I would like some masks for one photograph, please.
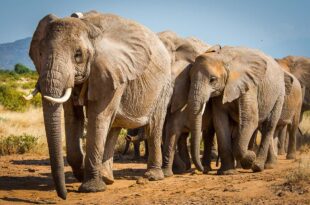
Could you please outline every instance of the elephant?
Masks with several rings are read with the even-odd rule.
[[[274,138],[270,141],[272,142],[269,146],[268,155],[267,160],[265,164],[265,168],[273,168],[273,167],[277,160],[277,156],[278,144],[283,144],[280,142],[282,136],[286,136],[287,130],[289,134],[288,151],[286,158],[289,159],[294,159],[296,155],[296,136],[298,129],[302,104],[302,91],[301,86],[297,78],[283,69],[286,76],[289,76],[291,79],[291,83],[286,83],[286,91],[283,106],[281,111],[281,115],[279,120],[274,134]],[[253,136],[255,140],[257,131]],[[253,145],[254,140],[253,141],[249,143]],[[254,149],[248,148],[252,151]]]
[[[131,142],[132,142],[134,146],[134,159],[140,159],[140,143],[143,141],[145,144],[145,153],[144,157],[147,158],[148,154],[148,151],[147,142],[145,138],[146,137],[144,134],[144,130],[140,128],[136,128],[138,129],[132,129],[127,131],[126,139],[126,143],[125,148],[122,154],[125,155],[128,151]]]
[[[252,169],[254,172],[263,171],[268,152],[270,140],[274,135],[275,130],[280,117],[285,94],[286,81],[288,85],[291,79],[285,74],[277,62],[269,56],[258,50],[244,47],[235,47],[215,45],[203,54],[197,57],[190,71],[190,78],[191,82],[188,100],[189,117],[191,124],[191,132],[192,136],[191,141],[193,149],[191,150],[193,162],[198,170],[203,171],[203,167],[199,157],[200,139],[202,132],[202,115],[207,103],[211,102],[213,122],[217,138],[219,154],[222,163],[216,174],[236,174],[234,159],[239,160],[242,167],[246,169]],[[250,139],[258,127],[262,127],[262,139],[257,156],[254,152],[248,149]]]
[[[190,83],[190,78],[189,74],[191,65],[197,56],[206,51],[210,46],[195,38],[183,38],[178,36],[173,32],[169,31],[159,32],[158,34],[160,38],[164,43],[172,57],[172,77],[174,81],[174,87],[172,97],[165,121],[164,134],[165,138],[164,145],[163,168],[164,174],[167,177],[173,175],[173,164],[175,158],[180,157],[184,164],[179,165],[177,169],[174,169],[174,172],[178,173],[182,173],[191,168],[190,156],[187,147],[187,138],[189,134],[189,127],[187,101]],[[211,155],[211,151],[214,133],[212,133],[211,118],[211,113],[206,113],[205,118],[206,123],[205,130],[207,135],[212,135],[212,137],[205,137],[205,144],[210,146],[208,147],[206,145],[204,157],[206,166],[210,166],[211,159],[208,159]],[[208,149],[210,154],[206,154]],[[178,151],[176,154],[176,148],[177,147]]]
[[[169,101],[172,94],[171,59],[167,50],[156,34],[141,24],[112,14],[105,14],[94,11],[83,13],[74,13],[69,17],[59,18],[52,14],[45,16],[39,23],[32,38],[29,54],[39,74],[39,78],[32,95],[39,91],[42,95],[44,121],[50,156],[52,174],[56,190],[59,197],[66,199],[67,193],[65,185],[64,170],[61,136],[61,111],[64,107],[66,137],[67,159],[75,176],[80,176],[82,183],[79,188],[79,192],[97,192],[106,190],[106,184],[102,179],[102,168],[111,166],[113,158],[110,154],[114,148],[114,143],[122,127],[132,129],[144,126],[147,133],[149,153],[147,168],[144,176],[150,180],[163,180],[161,145],[162,131]],[[86,152],[85,158],[78,139],[82,135],[84,122],[83,106],[86,106],[88,120],[87,127]]]
[[[282,67],[284,69],[288,72],[292,74],[299,80],[302,87],[303,100],[301,112],[300,117],[300,121],[302,120],[303,114],[305,111],[309,111],[310,109],[310,58],[303,57],[299,56],[288,56],[281,59],[276,59],[276,60]],[[288,143],[287,138],[287,133],[284,128],[279,137],[279,154],[283,154],[286,152],[285,149]],[[302,135],[300,129],[298,128],[299,133],[298,137],[302,137]]]
[[[291,89],[287,89],[281,114],[275,133],[275,137],[277,138],[276,142],[282,137],[284,132],[286,137],[286,131],[289,134],[288,147],[286,159],[295,159],[296,155],[296,135],[298,131],[299,122],[303,99],[302,94],[302,89],[300,83],[295,76],[285,71],[284,72],[291,77],[292,81],[290,88]],[[271,160],[266,160],[273,164],[275,156],[271,149],[271,145],[269,151]],[[283,145],[284,141],[280,142],[280,144]],[[277,142],[274,146],[278,146]]]
[[[288,56],[281,59],[276,59],[276,60],[281,66],[284,69],[288,72],[292,74],[300,81],[303,91],[303,101],[301,115],[302,116],[304,112],[310,110],[310,58],[298,56]]]

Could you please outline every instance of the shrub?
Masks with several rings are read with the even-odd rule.
[[[28,108],[30,104],[29,102],[24,100],[22,96],[24,94],[8,86],[4,85],[0,85],[0,104],[2,104],[6,109],[14,111],[24,111]]]
[[[288,183],[292,184],[309,183],[310,185],[310,164],[309,149],[305,148],[304,149],[302,153],[301,151],[301,155],[299,159],[297,159],[299,165],[286,176],[287,182]]]
[[[7,137],[0,138],[0,155],[19,154],[23,154],[28,152],[34,149],[38,144],[38,138],[30,135],[24,134],[20,136],[16,136],[12,135]]]
[[[17,74],[21,74],[28,73],[32,72],[29,68],[22,64],[19,63],[15,65],[14,70]]]
[[[34,81],[29,82],[23,83],[21,87],[23,88],[21,89],[34,89],[36,84],[36,82]]]
[[[16,72],[7,70],[0,70],[0,82],[8,82],[14,80],[19,80],[20,78],[20,77]]]

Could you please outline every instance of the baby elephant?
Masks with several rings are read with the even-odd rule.
[[[195,148],[193,155],[193,162],[199,170],[203,170],[199,157],[199,148],[200,144],[202,120],[202,114],[205,106],[212,97],[211,105],[212,103],[213,122],[215,128],[221,161],[221,166],[217,174],[232,174],[236,172],[234,164],[234,158],[240,161],[242,167],[247,169],[251,168],[255,172],[263,170],[267,156],[270,142],[273,136],[280,117],[285,95],[285,80],[291,78],[284,78],[284,72],[276,61],[272,58],[257,50],[240,47],[221,47],[218,45],[209,49],[203,54],[197,57],[190,73],[191,82],[190,91],[188,99],[189,117],[191,124],[191,131]],[[257,155],[252,151],[248,149],[250,139],[255,131],[258,127],[262,127],[262,138],[260,147]]]

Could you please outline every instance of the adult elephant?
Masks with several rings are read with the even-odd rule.
[[[163,168],[165,176],[173,176],[172,166],[175,158],[180,158],[179,162],[182,160],[185,164],[179,163],[178,166],[174,170],[175,172],[180,173],[184,172],[191,167],[190,157],[187,148],[187,137],[190,131],[189,128],[187,101],[190,85],[190,76],[189,74],[191,66],[197,56],[206,51],[210,46],[195,38],[183,38],[170,31],[159,32],[158,35],[167,48],[172,58],[172,78],[174,81],[174,88],[170,106],[165,120],[164,137],[165,135],[164,145]],[[210,112],[205,114],[206,124],[210,121]],[[209,145],[212,145],[212,137],[211,142]],[[211,156],[211,153],[206,155]],[[176,154],[176,147],[178,151]],[[208,148],[204,149],[208,151]],[[211,151],[211,146],[210,147],[210,153]],[[206,141],[205,144],[208,144]]]
[[[296,77],[289,73],[285,71],[285,75],[289,75],[292,80],[291,84],[290,89],[286,89],[286,94],[284,99],[284,103],[282,109],[280,119],[279,119],[275,133],[275,142],[274,146],[277,150],[277,142],[282,135],[283,132],[286,135],[287,130],[289,135],[288,145],[288,149],[286,159],[295,159],[296,155],[296,135],[298,131],[301,110],[302,104],[302,91],[301,86],[299,82]],[[273,165],[276,161],[276,156],[272,149],[271,145],[269,149],[268,159],[266,163],[266,167],[273,167]]]
[[[217,174],[231,174],[235,173],[234,158],[240,161],[242,168],[252,168],[253,171],[262,171],[267,157],[270,139],[274,136],[274,132],[280,117],[285,94],[285,85],[284,80],[291,80],[286,78],[283,71],[275,60],[261,52],[257,50],[239,47],[227,47],[214,46],[205,53],[197,57],[193,66],[190,72],[191,79],[191,83],[188,101],[191,125],[192,140],[194,150],[192,155],[194,163],[199,170],[203,170],[199,157],[200,141],[202,122],[201,114],[204,110],[205,104],[211,100],[213,116],[213,120],[218,142],[221,166]],[[259,126],[263,127],[262,132],[262,139],[259,151],[257,156],[253,151],[248,150],[249,141],[253,134]]]
[[[156,34],[145,27],[135,22],[115,15],[93,12],[83,13],[74,13],[72,17],[60,18],[50,14],[43,18],[39,23],[32,39],[30,50],[30,55],[39,74],[37,89],[42,93],[44,120],[51,162],[52,173],[58,196],[65,199],[67,193],[65,185],[63,156],[62,152],[60,116],[63,102],[64,103],[67,149],[67,156],[74,173],[81,173],[83,166],[83,154],[80,147],[78,138],[81,134],[83,117],[82,106],[74,106],[84,100],[77,100],[71,95],[72,91],[79,96],[85,96],[84,101],[87,107],[87,113],[88,119],[85,164],[83,182],[79,188],[80,192],[96,192],[105,190],[106,186],[101,177],[100,171],[104,150],[112,146],[111,139],[118,135],[121,127],[126,128],[134,128],[146,126],[149,145],[149,154],[147,170],[144,176],[151,180],[159,180],[165,178],[161,169],[162,163],[161,146],[162,129],[167,108],[172,91],[171,81],[170,56],[167,50]]]
[[[283,69],[292,74],[300,81],[302,87],[303,95],[303,100],[300,117],[301,117],[301,120],[305,111],[309,111],[310,109],[310,58],[303,57],[299,56],[288,56],[281,59],[276,59],[276,61],[280,64]],[[279,148],[278,153],[280,154],[284,154],[285,152],[287,132],[285,127],[281,133],[279,137],[279,144],[278,142]],[[299,134],[301,133],[300,131]]]
[[[300,82],[302,87],[303,87],[303,91],[304,97],[302,107],[301,116],[306,111],[310,110],[310,58],[298,56],[288,56],[281,59],[276,59],[276,60],[282,67],[284,69],[295,76]]]

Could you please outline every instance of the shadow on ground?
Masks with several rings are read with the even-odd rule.
[[[0,176],[0,190],[4,190],[8,191],[13,190],[32,190],[45,191],[54,190],[54,186],[51,174],[50,173],[46,174],[45,173],[43,174],[39,174],[42,176]],[[70,184],[78,181],[73,177],[72,172],[66,172],[65,175],[66,180],[66,184]]]

